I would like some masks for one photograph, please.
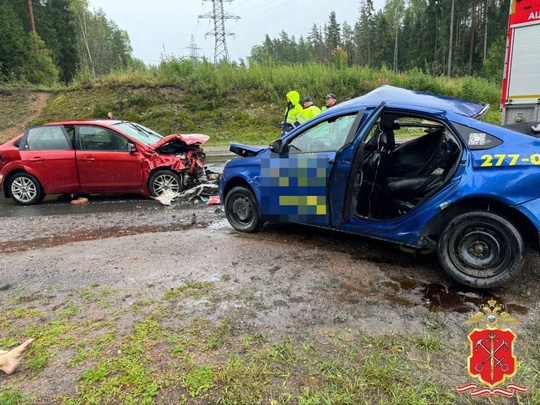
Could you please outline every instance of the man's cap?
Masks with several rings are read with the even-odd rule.
[[[308,96],[303,99],[304,104],[305,102],[309,102],[313,101],[313,98]]]
[[[325,98],[325,99],[329,99],[332,98],[337,100],[337,96],[333,93],[330,93],[326,95]]]

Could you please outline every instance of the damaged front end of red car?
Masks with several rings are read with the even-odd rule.
[[[211,180],[211,173],[206,168],[206,155],[201,145],[208,141],[209,136],[202,134],[174,134],[166,137],[149,147],[154,152],[148,158],[148,171],[163,167],[167,167],[174,171],[184,175],[184,188],[192,187]]]

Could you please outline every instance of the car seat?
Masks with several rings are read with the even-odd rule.
[[[385,180],[385,193],[389,199],[396,199],[415,204],[431,193],[439,188],[446,180],[447,176],[451,171],[459,155],[460,147],[454,140],[446,135],[439,148],[434,155],[414,177],[390,177]]]

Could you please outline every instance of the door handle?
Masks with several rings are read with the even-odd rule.
[[[90,156],[88,157],[86,157],[82,159],[83,161],[87,162],[91,162],[95,161],[95,158],[94,158]]]
[[[44,160],[44,158],[39,157],[35,157],[28,160],[31,162],[43,162]]]

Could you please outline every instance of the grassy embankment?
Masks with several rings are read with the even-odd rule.
[[[343,100],[354,95],[361,95],[383,84],[388,84],[490,103],[492,107],[486,119],[497,124],[499,120],[498,108],[500,89],[500,84],[473,77],[448,80],[443,77],[434,77],[418,72],[397,75],[387,70],[376,71],[365,68],[359,69],[336,69],[319,65],[266,67],[255,66],[248,68],[225,65],[218,68],[208,64],[193,65],[185,61],[174,60],[143,71],[116,73],[94,80],[81,80],[67,88],[55,89],[47,105],[38,118],[24,124],[37,124],[49,121],[79,118],[104,118],[109,110],[122,119],[137,121],[155,129],[162,134],[177,133],[205,133],[211,136],[209,145],[226,145],[230,142],[242,142],[252,144],[265,144],[278,137],[285,104],[284,96],[290,89],[296,89],[303,95],[312,95],[318,105],[323,105],[325,93],[334,92]],[[29,97],[14,89],[5,89],[0,95],[2,102],[0,109],[0,131],[29,113]]]

